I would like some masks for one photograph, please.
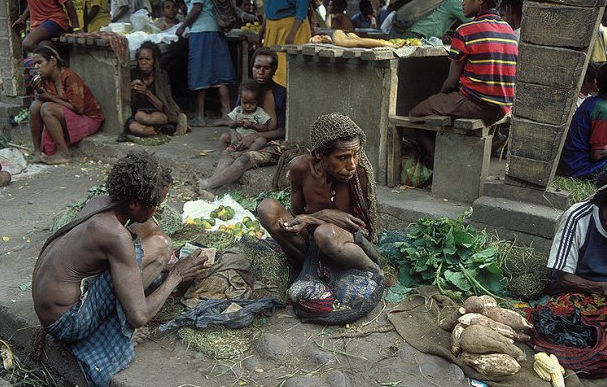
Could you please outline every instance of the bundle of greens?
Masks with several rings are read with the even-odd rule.
[[[471,295],[488,294],[498,298],[505,293],[505,283],[497,252],[494,247],[488,247],[488,237],[485,231],[477,232],[473,226],[465,224],[464,220],[472,214],[471,208],[455,220],[444,217],[435,220],[427,218],[420,219],[407,230],[407,239],[400,242],[394,242],[394,246],[400,250],[400,254],[396,259],[399,269],[399,283],[403,286],[408,288],[423,284],[431,284],[436,286],[446,295],[456,299],[461,299]]]
[[[291,206],[291,195],[290,190],[286,189],[278,191],[264,191],[255,197],[245,197],[241,191],[235,191],[229,193],[231,197],[247,210],[256,213],[256,209],[258,205],[263,199],[268,198],[272,198],[277,200],[288,210]]]

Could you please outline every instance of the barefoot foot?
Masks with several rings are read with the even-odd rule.
[[[50,156],[43,154],[41,154],[41,161],[46,164],[52,165],[63,164],[71,162],[71,156],[68,154],[64,154],[60,152],[58,152],[51,156]]]
[[[39,151],[35,151],[33,155],[32,163],[41,163],[42,161],[41,156],[41,152]]]

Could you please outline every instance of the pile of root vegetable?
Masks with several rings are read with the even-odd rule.
[[[464,305],[448,314],[439,321],[440,328],[451,332],[451,352],[465,364],[474,368],[477,372],[490,378],[502,377],[516,374],[521,368],[519,362],[525,359],[525,353],[513,343],[518,342],[526,342],[530,340],[530,336],[526,332],[534,327],[524,316],[515,311],[499,307],[497,301],[488,295],[470,297],[465,300]],[[563,375],[565,371],[556,357],[542,352],[535,354],[533,369],[539,377],[547,381],[551,381],[554,387],[564,387]]]
[[[451,350],[454,356],[458,356],[466,364],[472,367],[478,372],[489,377],[498,377],[516,374],[521,369],[519,361],[524,360],[524,352],[514,344],[514,341],[529,341],[530,337],[524,332],[534,327],[523,316],[514,311],[498,307],[496,300],[492,296],[484,295],[482,296],[472,296],[466,299],[463,307],[459,308],[443,318],[438,324],[441,328],[451,332]]]

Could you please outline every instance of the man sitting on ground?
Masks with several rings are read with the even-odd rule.
[[[409,113],[410,117],[418,117],[432,115],[450,116],[454,118],[479,118],[489,125],[501,119],[511,108],[513,102],[518,46],[516,36],[510,26],[500,18],[496,9],[499,0],[464,0],[462,4],[465,17],[476,17],[472,22],[465,23],[458,27],[453,38],[449,55],[451,62],[448,76],[442,86],[441,92],[430,97],[411,109]],[[434,133],[430,134],[425,131],[419,131],[420,142],[429,160],[433,160],[434,152]]]
[[[133,329],[145,325],[157,313],[176,286],[199,275],[205,267],[199,250],[168,268],[167,263],[171,255],[170,240],[152,219],[159,204],[165,199],[172,181],[169,170],[161,166],[157,159],[145,152],[129,154],[118,161],[111,170],[106,181],[109,197],[100,197],[89,202],[82,210],[75,221],[62,228],[47,240],[41,251],[33,272],[32,293],[35,311],[45,331],[64,343],[79,362],[89,383],[96,386],[108,386],[112,376],[127,366],[135,358],[132,340]],[[163,270],[167,273],[165,280],[146,296],[146,290]]]
[[[552,269],[551,293],[556,295],[566,292],[574,292],[601,295],[607,295],[607,261],[604,256],[607,249],[607,172],[603,172],[597,180],[596,184],[599,188],[595,195],[590,199],[574,205],[561,216],[559,227],[553,242],[547,267]]]
[[[607,66],[603,65],[598,69],[596,80],[599,96],[587,97],[576,111],[572,119],[562,153],[558,173],[565,176],[586,180],[593,181],[600,172],[606,169],[607,163]]]
[[[292,197],[292,213],[286,210],[276,199],[265,199],[259,204],[258,211],[260,221],[264,227],[280,245],[287,255],[297,261],[302,262],[309,244],[307,239],[312,238],[324,256],[331,262],[348,267],[375,272],[379,272],[378,263],[371,258],[374,254],[364,250],[368,245],[363,243],[362,233],[374,239],[376,230],[376,208],[375,185],[373,170],[363,149],[366,137],[363,131],[349,118],[339,113],[332,113],[319,117],[313,125],[310,135],[312,154],[299,156],[292,160],[289,167]]]

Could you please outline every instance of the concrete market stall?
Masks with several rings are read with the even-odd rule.
[[[389,115],[406,114],[415,103],[439,90],[448,69],[447,51],[446,47],[418,46],[414,47],[365,49],[340,47],[327,44],[306,44],[302,45],[279,45],[271,47],[276,51],[287,52],[287,87],[288,91],[286,124],[287,128],[286,140],[307,144],[310,126],[319,115],[332,112],[341,112],[351,117],[367,134],[366,151],[376,172],[376,180],[381,184],[386,184]]]

